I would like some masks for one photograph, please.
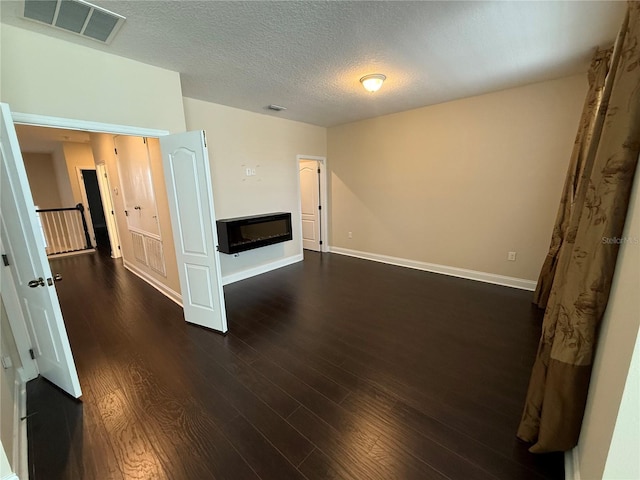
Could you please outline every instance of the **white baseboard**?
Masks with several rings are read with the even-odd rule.
[[[222,283],[225,285],[233,283],[295,263],[299,262],[303,260],[303,254],[300,254],[289,257],[231,274],[222,277]],[[182,299],[181,295],[160,282],[152,276],[130,263],[123,259],[123,264],[125,268],[145,281],[179,305],[182,306]]]
[[[483,272],[436,264],[401,258],[366,252],[331,246],[330,252],[343,255],[399,266],[457,277],[467,279],[532,291],[535,290],[536,282],[529,280]]]
[[[48,255],[49,256],[47,257],[52,259],[65,257],[72,256],[87,254],[91,254],[96,253],[96,249],[92,247],[92,248],[80,250],[69,252],[60,253]]]
[[[573,449],[565,452],[564,457],[565,476],[565,480],[581,480],[580,470],[579,465],[579,454],[578,445]]]
[[[233,283],[258,275],[280,268],[299,262],[303,260],[303,253],[265,264],[238,272],[223,276],[222,279],[223,285],[227,285]]]
[[[182,307],[182,299],[181,295],[177,292],[168,287],[159,281],[149,274],[139,269],[139,268],[123,259],[123,264],[125,268],[148,283],[155,288],[164,295]]]

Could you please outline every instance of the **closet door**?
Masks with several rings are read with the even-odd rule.
[[[114,140],[118,166],[118,170],[129,230],[160,239],[160,232],[154,191],[151,174],[151,169],[147,141],[144,137],[116,136]]]

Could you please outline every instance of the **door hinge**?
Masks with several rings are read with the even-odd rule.
[[[323,243],[323,242],[321,239],[319,242],[319,245],[322,245]]]
[[[108,178],[107,175],[106,171],[104,174],[104,178]]]
[[[143,139],[143,143],[146,144],[147,142],[147,138],[146,137],[142,137]]]
[[[202,134],[204,145],[205,149],[207,147],[206,134],[206,133],[203,129]]]
[[[320,168],[318,168],[317,171],[318,174],[322,173],[321,172]]]
[[[9,266],[10,264],[8,258],[9,257],[5,254],[2,254],[2,259],[4,266]]]
[[[35,354],[33,349],[29,349],[29,353],[32,360],[35,360]]]
[[[114,148],[114,151],[116,155],[118,154],[117,149],[118,148]]]
[[[117,248],[118,248],[119,251],[121,248],[119,244]]]
[[[318,209],[321,210],[322,208],[321,204],[320,206],[319,204]]]

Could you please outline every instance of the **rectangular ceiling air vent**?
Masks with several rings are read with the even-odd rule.
[[[82,0],[24,0],[24,18],[46,24],[56,28],[68,31],[106,44],[110,43],[126,18]]]

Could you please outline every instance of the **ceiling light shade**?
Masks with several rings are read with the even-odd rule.
[[[386,78],[386,76],[382,74],[370,74],[362,77],[360,81],[365,89],[370,92],[374,92],[378,91],[381,87],[383,83]]]

